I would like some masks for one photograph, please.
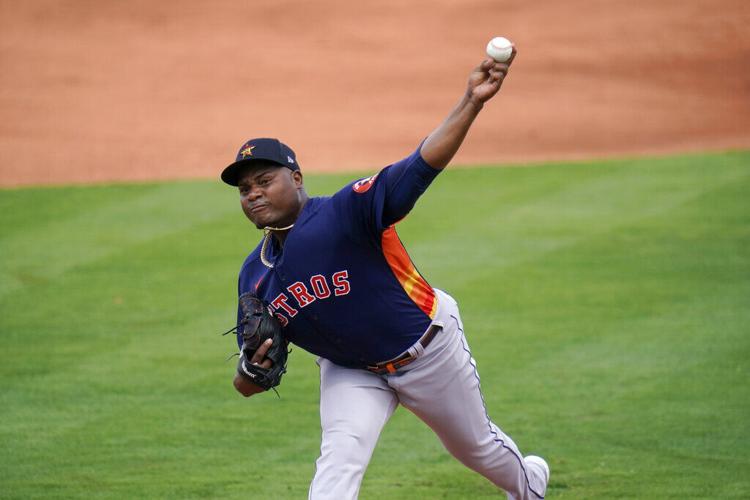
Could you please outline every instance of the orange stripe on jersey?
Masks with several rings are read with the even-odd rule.
[[[433,289],[419,273],[407,253],[397,234],[394,226],[389,226],[382,234],[382,246],[385,258],[395,276],[407,294],[416,305],[432,319],[434,319],[437,307],[437,300]]]

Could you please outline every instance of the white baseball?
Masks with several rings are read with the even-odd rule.
[[[488,44],[486,50],[488,56],[489,56],[497,62],[507,62],[512,54],[513,46],[511,41],[504,37],[494,37]]]

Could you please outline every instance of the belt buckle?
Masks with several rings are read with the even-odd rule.
[[[393,374],[399,369],[413,362],[417,358],[412,352],[407,352],[402,355],[403,358],[398,357],[388,361],[371,365],[367,365],[365,368],[373,373],[380,374],[388,373]],[[421,344],[423,348],[426,348],[432,340],[437,332],[443,328],[439,325],[431,324],[427,331],[425,333],[417,342]],[[423,342],[425,337],[428,337],[426,346]]]
[[[371,372],[376,374],[380,374],[382,373],[382,369],[381,366],[377,365],[368,365],[364,368],[367,370]]]
[[[402,359],[398,359],[374,365],[368,365],[366,369],[377,374],[383,374],[387,373],[392,374],[397,372],[397,370],[409,364],[416,359],[413,355],[409,354],[408,356]]]

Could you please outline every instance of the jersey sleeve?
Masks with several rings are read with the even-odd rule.
[[[333,196],[339,221],[349,226],[352,234],[355,238],[374,238],[379,240],[383,230],[405,217],[414,206],[417,200],[441,171],[430,166],[422,157],[418,148],[413,154],[383,169],[374,175],[350,183]]]

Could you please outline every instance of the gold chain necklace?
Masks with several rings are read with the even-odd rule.
[[[283,231],[291,229],[295,225],[293,224],[285,227],[280,228],[272,227],[264,227],[264,237],[262,245],[260,252],[260,256],[261,262],[268,268],[273,270],[274,266],[271,262],[267,260],[266,256],[267,248],[271,235],[271,231]]]

